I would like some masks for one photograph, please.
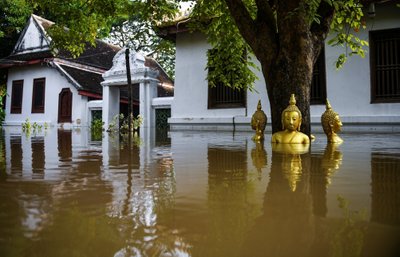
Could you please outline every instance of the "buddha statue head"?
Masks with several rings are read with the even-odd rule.
[[[302,115],[300,109],[296,105],[296,101],[294,93],[292,94],[289,101],[289,104],[286,109],[283,110],[281,117],[282,126],[283,130],[274,133],[271,139],[271,143],[276,143],[297,144],[309,144],[310,140],[309,136],[301,132],[300,131],[302,120]]]
[[[344,141],[336,134],[336,133],[340,131],[342,126],[342,123],[338,114],[334,111],[333,110],[328,99],[326,99],[326,109],[324,113],[322,114],[321,119],[321,123],[324,131],[327,136],[328,142],[335,143],[340,143]]]
[[[267,122],[267,117],[263,110],[262,111],[261,100],[259,100],[257,105],[257,109],[253,115],[252,114],[251,125],[252,129],[256,131],[256,133],[253,137],[252,139],[255,141],[259,141],[264,139],[264,132]]]
[[[286,129],[292,131],[296,131],[294,130],[300,131],[301,124],[302,120],[302,116],[301,112],[297,106],[296,107],[296,102],[295,95],[293,94],[292,93],[289,102],[289,104],[286,109],[283,110],[281,118],[282,125],[282,129],[284,130]]]

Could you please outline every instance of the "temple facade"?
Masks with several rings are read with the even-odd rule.
[[[340,54],[347,50],[342,47],[333,47],[326,44],[314,69],[314,78],[311,93],[311,113],[312,131],[322,131],[321,122],[321,116],[325,109],[325,99],[328,98],[335,111],[339,113],[343,123],[343,131],[377,130],[384,131],[400,131],[400,51],[398,47],[400,43],[400,9],[391,3],[382,3],[374,5],[374,12],[366,15],[366,29],[358,32],[358,37],[369,42],[365,59],[358,56],[349,57],[343,68],[338,71],[335,66],[335,62]],[[187,26],[190,19],[183,17],[175,24],[162,27],[159,34],[176,42],[175,94],[171,109],[171,117],[169,121],[172,130],[188,129],[213,130],[251,130],[250,125],[251,116],[257,108],[257,101],[261,100],[262,108],[270,119],[270,108],[263,76],[260,71],[255,72],[259,79],[254,84],[255,91],[236,92],[226,87],[209,88],[207,78],[207,53],[212,47],[207,43],[206,36],[198,32],[190,32]],[[266,130],[271,129],[269,123]]]

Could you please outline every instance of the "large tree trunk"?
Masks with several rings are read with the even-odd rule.
[[[295,94],[298,107],[302,114],[302,120],[301,131],[310,136],[310,92],[312,79],[313,67],[329,30],[334,12],[333,5],[322,0],[314,12],[310,7],[308,0],[286,0],[278,1],[256,0],[257,15],[255,19],[249,14],[242,0],[224,0],[242,36],[250,46],[261,64],[270,102],[272,126],[272,133],[282,130],[281,117],[282,111],[289,105],[290,94]],[[319,23],[313,22],[314,15],[319,18]]]
[[[287,49],[292,53],[281,53],[278,57],[275,63],[271,65],[268,74],[263,70],[264,75],[266,82],[268,95],[270,102],[272,126],[272,133],[282,130],[281,116],[282,112],[289,104],[290,95],[295,93],[296,103],[302,114],[302,120],[301,131],[310,136],[310,92],[313,70],[311,61],[314,57],[311,51],[301,57],[296,57],[292,55],[299,54],[298,46],[294,45]],[[266,66],[262,64],[263,67]]]

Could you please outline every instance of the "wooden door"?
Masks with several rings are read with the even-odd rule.
[[[69,88],[63,88],[59,95],[58,115],[58,123],[69,122],[73,121],[72,120],[71,115],[72,117],[72,93]]]

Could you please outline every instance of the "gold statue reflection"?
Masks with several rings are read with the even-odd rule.
[[[312,208],[312,196],[310,190],[309,180],[310,170],[310,157],[308,145],[298,144],[272,144],[272,150],[270,178],[265,195],[262,215],[256,219],[255,224],[249,232],[243,247],[243,256],[274,256],[278,257],[287,256],[314,256],[315,251],[314,246],[316,226]],[[326,256],[322,254],[317,256]]]
[[[259,141],[255,141],[255,146],[251,151],[251,156],[254,167],[256,168],[258,173],[259,178],[260,180],[262,172],[262,168],[263,168],[267,166],[267,153],[264,147],[264,143]]]
[[[326,217],[327,211],[327,191],[328,187],[331,183],[331,179],[334,174],[340,167],[342,162],[343,156],[339,148],[339,144],[333,143],[328,143],[325,148],[324,152],[322,153],[312,155],[311,158],[311,192],[313,196],[313,207],[315,215],[321,217]]]
[[[279,154],[282,156],[282,160],[281,165],[282,173],[288,182],[289,187],[292,192],[296,191],[297,183],[301,180],[302,170],[302,164],[301,157],[299,157],[303,154],[308,153],[309,149],[309,144],[284,144],[272,143],[272,150],[275,154]]]
[[[327,179],[327,185],[331,184],[331,180],[330,180],[334,173],[339,169],[341,164],[342,164],[343,155],[340,150],[338,144],[330,143],[328,143],[325,149],[322,159],[321,167],[324,172]]]

